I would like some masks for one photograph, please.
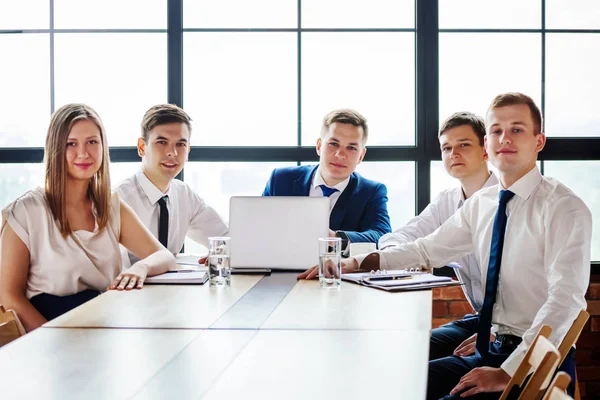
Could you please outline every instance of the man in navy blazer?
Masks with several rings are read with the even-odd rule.
[[[324,118],[320,136],[317,141],[316,150],[321,159],[319,165],[281,168],[273,170],[262,196],[325,196],[331,198],[330,217],[330,236],[340,236],[345,242],[345,250],[349,242],[369,242],[376,243],[381,236],[391,231],[390,221],[387,210],[387,190],[384,184],[363,178],[354,170],[365,156],[368,131],[366,119],[356,111],[348,109],[331,111]]]

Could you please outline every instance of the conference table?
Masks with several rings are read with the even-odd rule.
[[[127,292],[109,291],[1,348],[0,353],[0,398],[5,399],[230,399],[236,398],[255,399],[355,399],[378,398],[425,399],[431,316],[431,290],[391,293],[344,282],[339,289],[321,289],[318,281],[296,281],[296,272],[267,275],[234,275],[230,287],[211,287],[207,285],[146,285],[143,289]]]

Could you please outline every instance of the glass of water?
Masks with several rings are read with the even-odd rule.
[[[337,237],[319,238],[319,278],[321,287],[326,288],[339,288],[341,284],[341,238]]]
[[[208,269],[210,286],[230,286],[231,278],[231,271],[229,262],[230,254],[230,237],[209,237]]]

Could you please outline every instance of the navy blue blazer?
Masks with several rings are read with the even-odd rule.
[[[355,172],[351,174],[349,183],[338,199],[330,215],[330,229],[334,231],[342,230],[346,233],[351,242],[368,242],[377,243],[379,238],[385,234],[391,232],[390,220],[387,210],[387,189],[384,184],[366,179]],[[262,196],[309,196],[313,175],[319,165],[309,166],[278,168],[273,171]]]

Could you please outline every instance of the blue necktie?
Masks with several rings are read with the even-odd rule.
[[[507,223],[506,206],[508,202],[515,194],[507,190],[502,190],[499,194],[499,205],[495,217],[493,226],[490,255],[486,281],[484,302],[480,313],[476,344],[476,350],[479,357],[486,357],[489,352],[491,326],[493,306],[495,302],[502,256],[506,224]]]
[[[325,197],[329,197],[336,192],[338,192],[338,189],[332,188],[329,187],[323,184],[321,185],[319,185],[323,193],[324,198]]]

